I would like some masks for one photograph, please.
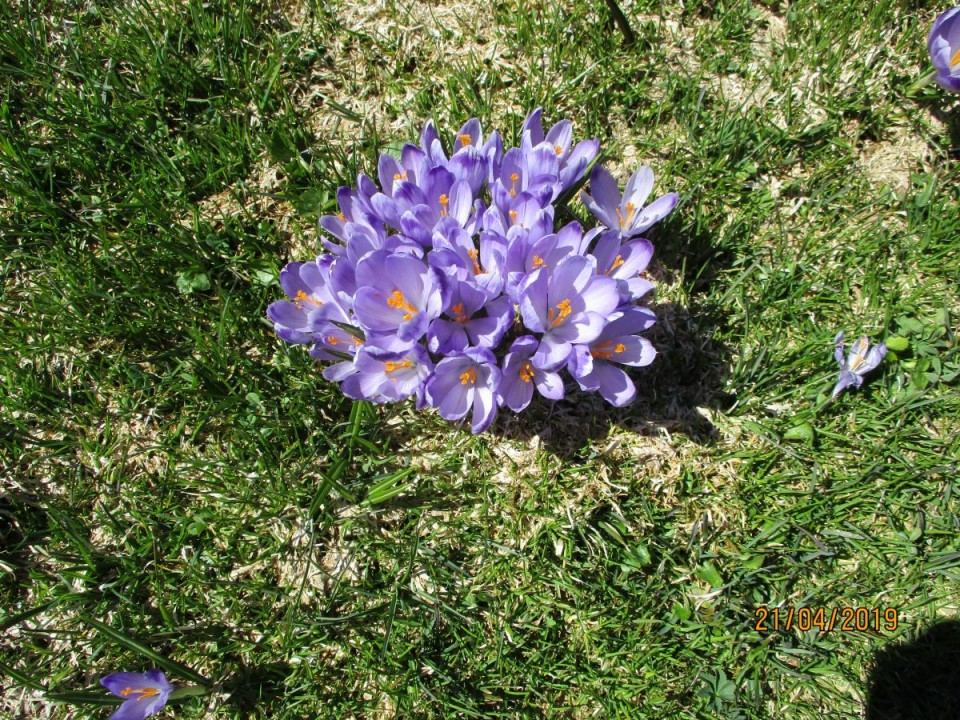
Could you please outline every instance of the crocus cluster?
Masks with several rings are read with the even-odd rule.
[[[587,232],[576,221],[557,226],[557,208],[582,183],[600,151],[597,139],[574,142],[571,123],[564,119],[544,133],[539,108],[523,122],[520,146],[505,150],[499,132],[484,136],[479,120],[471,119],[453,136],[449,155],[431,121],[423,128],[420,145],[405,144],[398,156],[380,155],[377,183],[361,173],[355,188],[341,187],[337,196],[340,213],[319,219],[327,252],[311,262],[290,262],[279,275],[287,299],[272,303],[267,313],[281,339],[308,346],[314,359],[331,362],[322,372],[350,398],[392,403],[414,397],[418,409],[429,406],[451,421],[469,417],[474,434],[489,428],[501,406],[520,413],[531,401],[534,391],[554,401],[565,396],[565,372],[585,391],[597,391],[616,407],[632,402],[637,390],[623,367],[650,364],[656,351],[640,334],[656,322],[652,311],[638,304],[653,287],[645,272],[654,248],[642,234],[672,211],[679,197],[673,192],[646,204],[655,183],[652,171],[643,166],[630,178],[622,195],[611,173],[595,164],[581,198],[600,224]]]

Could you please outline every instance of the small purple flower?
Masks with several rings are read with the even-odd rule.
[[[116,712],[112,714],[110,720],[140,720],[161,710],[166,704],[173,687],[167,682],[161,670],[154,669],[144,673],[120,672],[109,675],[101,679],[100,683],[113,694],[125,700]]]
[[[590,177],[590,187],[591,195],[585,191],[581,193],[581,199],[595,217],[608,228],[618,230],[623,238],[630,238],[646,230],[667,216],[679,202],[678,193],[669,193],[659,198],[646,207],[644,205],[653,188],[654,174],[649,167],[641,166],[628,181],[622,196],[614,179],[610,173],[598,165],[593,170]]]
[[[882,342],[870,350],[869,341],[866,336],[862,336],[852,344],[848,356],[844,360],[844,332],[840,331],[835,338],[835,358],[840,367],[839,379],[833,390],[831,399],[835,399],[844,389],[851,386],[859,388],[862,384],[864,375],[877,367],[883,359],[887,351],[886,345]]]
[[[960,6],[949,9],[938,16],[933,25],[928,37],[928,50],[935,69],[934,79],[943,88],[954,91],[960,91]]]
[[[649,365],[655,357],[656,352],[651,343],[635,334],[646,330],[654,324],[656,320],[652,312],[643,308],[631,308],[607,325],[596,339],[588,345],[575,345],[567,367],[582,389],[590,391],[599,391],[602,397],[617,408],[632,402],[636,394],[636,387],[625,371],[617,367],[613,363],[637,367]]]
[[[450,319],[439,317],[430,324],[427,337],[429,351],[445,355],[463,351],[469,346],[496,348],[515,318],[514,308],[508,297],[498,297],[493,300],[480,288],[469,282],[454,282],[450,302],[446,312]]]
[[[392,332],[402,341],[416,341],[426,333],[430,322],[440,315],[444,307],[446,286],[442,277],[435,269],[427,267],[421,260],[409,254],[392,255],[385,251],[378,251],[368,255],[358,264],[356,272],[357,288],[354,305],[354,312],[365,331],[379,333]]]
[[[515,412],[520,412],[528,406],[532,399],[534,386],[545,397],[552,400],[559,400],[564,398],[564,384],[558,372],[544,371],[532,365],[531,359],[539,344],[535,337],[527,335],[515,340],[505,358],[502,376],[498,389],[498,401],[500,405],[505,405]]]
[[[638,300],[655,286],[646,276],[646,269],[653,254],[653,246],[648,240],[641,238],[622,243],[618,232],[610,229],[601,235],[592,254],[597,262],[598,273],[614,279],[618,281],[621,298],[624,302]]]
[[[432,376],[426,383],[425,394],[428,404],[438,409],[441,416],[450,421],[460,420],[472,409],[471,429],[474,434],[482,432],[492,424],[497,412],[496,391],[501,381],[501,373],[493,353],[484,348],[468,348],[462,354],[445,358],[438,363]]]
[[[598,337],[607,321],[607,316],[616,309],[620,302],[618,287],[614,279],[595,275],[596,267],[592,259],[582,256],[567,256],[552,273],[543,267],[531,274],[519,289],[520,309],[524,325],[533,332],[543,333],[540,345],[531,361],[540,369],[554,370],[566,362],[574,343],[590,343]]]
[[[329,288],[332,256],[307,263],[291,262],[280,272],[280,284],[289,300],[276,301],[269,306],[267,312],[268,317],[274,324],[274,329],[280,338],[290,343],[307,344],[311,342],[316,331],[330,312],[331,306],[336,304]]]
[[[351,382],[343,384],[344,392],[350,397],[378,402],[399,402],[413,395],[419,390],[433,368],[433,364],[424,348],[416,343],[404,352],[392,352],[377,348],[373,339],[357,352],[355,363],[356,373],[350,376]]]

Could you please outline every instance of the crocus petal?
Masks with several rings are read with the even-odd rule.
[[[606,322],[604,316],[593,312],[584,312],[576,315],[552,329],[546,337],[551,336],[569,343],[589,343],[594,341],[600,334]]]
[[[633,401],[636,395],[636,388],[631,380],[623,370],[604,362],[595,363],[593,374],[599,382],[598,391],[605,400],[615,407],[622,407]]]
[[[621,364],[637,367],[646,366],[653,362],[657,353],[652,344],[647,339],[634,336],[627,336],[618,339],[615,348],[623,347],[612,355],[610,360]]]
[[[595,217],[608,228],[619,228],[619,222],[616,213],[621,201],[621,196],[616,182],[611,174],[600,166],[596,166],[590,176],[590,194],[583,192],[581,196],[584,203]]]
[[[845,334],[844,331],[840,331],[835,338],[835,346],[834,357],[840,367],[843,367],[845,362],[844,343],[844,338]]]
[[[525,326],[535,332],[544,332],[545,324],[547,313],[547,299],[549,284],[549,275],[541,269],[534,273],[521,285],[519,293],[521,317]]]
[[[543,335],[543,337],[537,351],[532,358],[532,362],[535,367],[544,370],[554,370],[561,366],[567,359],[571,351],[572,347],[571,343],[560,339],[550,334]]]
[[[883,359],[886,354],[887,350],[885,343],[882,342],[869,352],[866,359],[861,367],[860,372],[862,374],[870,371],[876,368]]]
[[[486,430],[491,425],[497,414],[497,406],[493,391],[486,387],[477,387],[474,392],[474,399],[471,429],[475,435]]]
[[[536,370],[534,379],[538,392],[545,397],[552,400],[562,400],[565,392],[563,382],[559,374],[555,372],[549,372]]]
[[[458,420],[464,417],[469,410],[474,390],[472,386],[462,384],[456,373],[448,373],[440,376],[436,375],[427,383],[426,391],[429,402],[436,407],[442,418],[449,420]]]
[[[142,720],[153,711],[151,704],[134,700],[127,700],[110,716],[109,720]]]
[[[863,378],[855,373],[844,370],[840,374],[839,379],[834,388],[831,395],[831,399],[835,399],[844,389],[851,386],[858,387],[862,384]]]
[[[668,193],[644,208],[637,218],[636,222],[629,228],[628,236],[632,236],[645,231],[664,218],[675,208],[679,201],[679,195],[676,193]]]

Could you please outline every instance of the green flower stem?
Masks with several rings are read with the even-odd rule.
[[[183,698],[198,696],[204,696],[209,694],[210,689],[195,685],[179,688],[170,693],[169,699],[176,700]]]
[[[936,74],[936,69],[930,69],[927,73],[918,78],[913,84],[911,84],[907,90],[907,96],[913,96],[932,82]]]

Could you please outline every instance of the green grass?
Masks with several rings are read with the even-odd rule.
[[[638,39],[626,49],[603,3],[461,5],[231,2],[22,2],[0,5],[0,573],[0,717],[107,718],[97,678],[116,670],[145,670],[161,656],[208,679],[213,695],[169,707],[164,717],[284,718],[857,718],[926,718],[947,717],[955,688],[956,633],[942,630],[960,604],[960,507],[956,478],[960,446],[957,332],[960,218],[957,100],[933,85],[912,99],[904,91],[926,64],[924,37],[940,5],[925,3],[636,2],[622,5]],[[654,232],[658,361],[637,374],[639,401],[619,412],[586,395],[498,420],[491,433],[476,438],[429,413],[351,404],[319,376],[302,349],[279,343],[263,318],[283,263],[310,256],[317,214],[335,210],[334,189],[374,170],[378,151],[415,137],[429,116],[448,133],[473,115],[514,143],[525,112],[542,104],[547,123],[570,116],[580,137],[599,137],[621,179],[642,161],[654,167],[660,189],[682,193],[680,208]],[[760,607],[896,607],[899,627],[878,632],[757,632],[755,611]],[[835,375],[831,340],[840,331],[910,340],[858,390],[826,404]],[[167,677],[190,683],[174,665]],[[901,689],[903,677],[928,685]]]

